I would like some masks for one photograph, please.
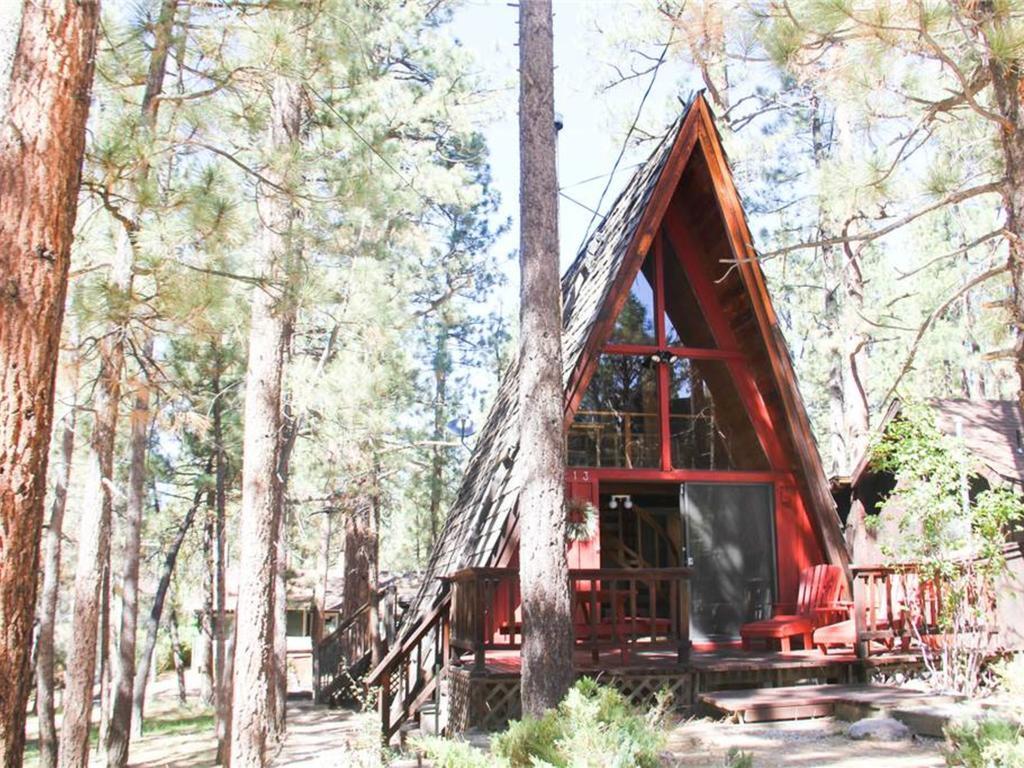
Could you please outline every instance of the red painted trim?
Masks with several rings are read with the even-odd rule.
[[[669,407],[669,390],[670,386],[669,367],[666,363],[657,366],[659,402],[660,409],[661,465],[662,470],[670,470],[672,466],[671,458],[670,432],[671,434]]]
[[[663,256],[664,258],[663,238],[659,229],[654,245],[654,269],[655,275],[654,296],[655,326],[657,347],[663,347],[666,343],[665,313]]]
[[[592,468],[581,467],[566,469],[567,482],[632,482],[636,481],[673,483],[692,482],[757,483],[772,483],[784,479],[790,475],[784,472],[762,471],[688,470],[636,469],[602,467]]]
[[[734,350],[727,350],[684,347],[663,347],[631,344],[609,343],[599,351],[603,354],[648,355],[664,350],[668,351],[682,358],[705,359],[743,360],[742,353]]]

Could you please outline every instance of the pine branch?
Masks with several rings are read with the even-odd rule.
[[[934,203],[905,216],[880,229],[851,235],[798,243],[759,254],[762,259],[771,258],[789,253],[794,251],[857,242],[865,243],[879,239],[934,211],[981,195],[1001,192],[1004,181],[1001,180],[980,185],[953,193]]]
[[[942,317],[951,306],[971,290],[982,283],[1007,271],[1009,265],[1003,264],[978,275],[970,280],[959,289],[933,311],[918,330],[909,352],[908,356],[895,379],[882,399],[884,403],[889,402],[902,380],[911,369],[922,339],[938,319]]]

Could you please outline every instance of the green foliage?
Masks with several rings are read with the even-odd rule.
[[[1018,707],[1024,709],[1024,652],[1017,652],[992,664],[991,670],[996,680],[999,689],[1006,694],[1011,701],[1016,703]]]
[[[615,687],[600,685],[592,679],[582,677],[570,690],[557,709],[548,712],[538,719],[529,717],[511,723],[505,731],[493,737],[489,754],[461,741],[432,738],[418,739],[416,744],[435,764],[444,768],[478,768],[485,766],[500,768],[654,768],[661,765],[658,753],[664,743],[663,721],[671,700],[666,693],[660,694],[654,707],[646,714],[635,710]]]
[[[951,564],[955,559],[975,558],[989,583],[1005,567],[1004,544],[1007,534],[1017,529],[1024,520],[1024,502],[1018,493],[1007,487],[987,488],[972,496],[968,485],[975,473],[970,453],[961,440],[946,435],[937,425],[933,411],[923,403],[910,401],[902,404],[900,413],[872,446],[872,465],[879,470],[893,473],[897,485],[885,502],[908,512],[899,518],[903,537],[892,553],[894,557],[923,563],[935,573],[948,576]]]
[[[618,690],[610,686],[603,686],[588,678],[583,678],[574,685],[556,711],[550,712],[538,719],[530,718],[511,724],[506,732],[495,737],[492,751],[515,768],[540,764],[569,767],[600,766],[654,768],[660,764],[658,753],[664,742],[664,735],[660,725],[668,704],[664,696],[647,715],[636,711]]]
[[[752,754],[736,748],[731,748],[727,754],[726,763],[726,768],[753,768],[754,764]]]
[[[1001,719],[988,718],[981,720],[969,720],[949,725],[946,730],[948,746],[946,758],[948,765],[972,768],[1024,768],[1024,731],[1019,723]]]
[[[492,743],[492,751],[514,768],[520,768],[534,765],[538,762],[558,766],[565,766],[566,762],[558,743],[565,736],[564,725],[557,711],[549,711],[539,718],[527,717],[520,721],[512,721],[505,732],[495,736]]]
[[[427,736],[417,738],[411,742],[414,749],[418,750],[425,754],[436,768],[504,768],[509,764],[461,740]]]

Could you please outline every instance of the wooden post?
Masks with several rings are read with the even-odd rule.
[[[857,656],[862,659],[868,657],[868,641],[862,639],[866,630],[865,623],[866,614],[865,585],[864,580],[855,572],[853,578],[854,617],[855,637],[855,648]]]

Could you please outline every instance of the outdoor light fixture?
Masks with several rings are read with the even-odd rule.
[[[651,355],[649,359],[651,363],[657,364],[662,362],[662,353],[658,352]]]
[[[623,508],[628,510],[633,508],[633,503],[630,495],[611,495],[608,505],[608,508],[613,510],[618,509],[620,503],[622,504]]]
[[[668,352],[668,362],[671,364],[677,362],[678,358],[678,356],[670,352],[669,354]]]

